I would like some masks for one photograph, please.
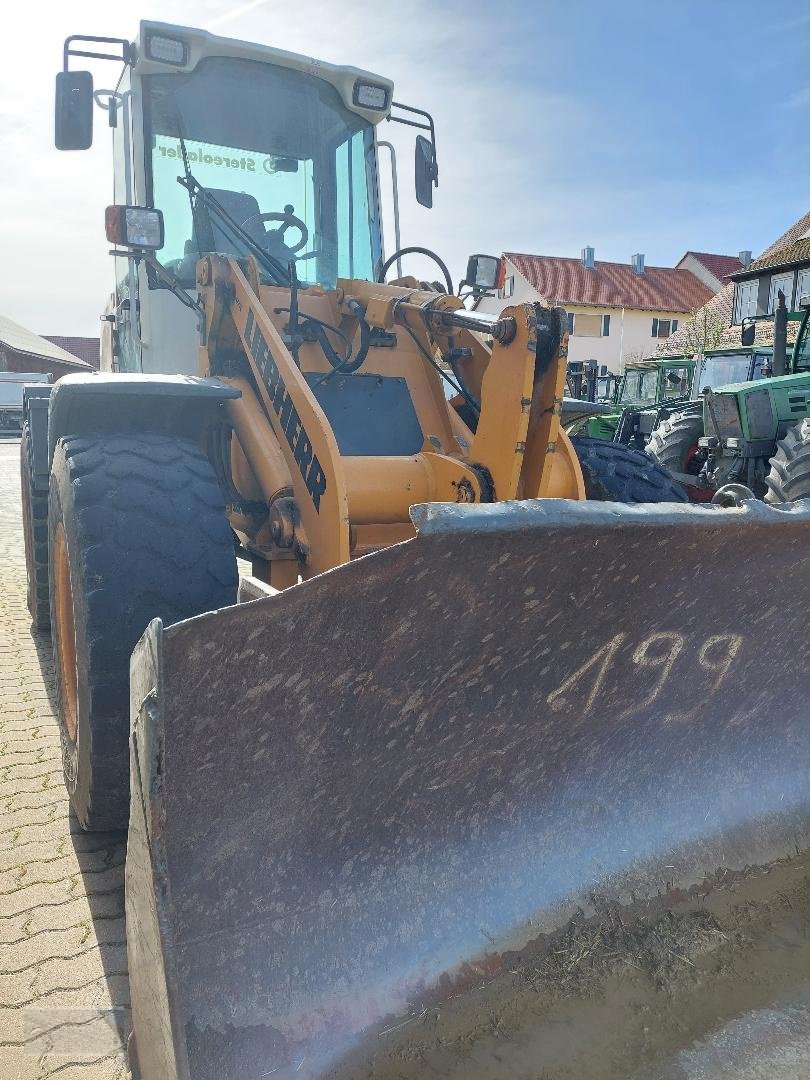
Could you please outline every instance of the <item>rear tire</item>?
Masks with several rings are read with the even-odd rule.
[[[765,502],[774,505],[810,498],[810,419],[805,419],[788,430],[784,438],[778,441],[776,454],[770,459],[770,470],[765,479],[767,491],[764,497]]]
[[[34,626],[37,630],[46,631],[50,628],[48,551],[48,493],[37,491],[34,486],[32,449],[29,425],[25,422],[22,428],[20,449],[22,514],[27,583],[27,605]]]
[[[683,503],[689,501],[682,487],[660,466],[643,453],[621,444],[607,442],[589,437],[577,436],[571,440],[576,450],[583,473],[587,499],[631,503]]]
[[[49,503],[50,602],[64,775],[73,809],[82,827],[91,831],[125,827],[129,810],[129,660],[133,647],[153,617],[171,623],[236,601],[237,573],[231,533],[214,470],[197,445],[170,435],[141,433],[68,437],[58,442],[52,464]]]

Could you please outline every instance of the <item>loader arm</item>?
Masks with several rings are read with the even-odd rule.
[[[340,281],[336,290],[296,290],[263,284],[255,261],[212,255],[200,261],[197,276],[207,324],[202,369],[241,391],[227,407],[238,442],[231,468],[241,497],[233,506],[266,505],[268,519],[252,529],[245,517],[231,512],[231,524],[272,567],[268,581],[280,588],[414,535],[409,510],[416,503],[445,502],[482,503],[545,495],[582,498],[582,479],[571,444],[560,438],[559,418],[565,369],[565,331],[561,310],[522,304],[491,320],[466,311],[456,297],[361,281]],[[480,333],[487,330],[494,341],[481,381],[480,411],[472,432],[446,400],[436,360],[460,354],[481,357]],[[353,345],[355,360],[351,365],[334,354],[337,341]],[[246,477],[253,490],[245,492],[239,487]]]
[[[295,544],[300,561],[306,561],[314,574],[349,561],[349,524],[345,474],[340,467],[340,455],[332,428],[271,319],[236,261],[215,256],[202,261],[198,272],[201,286],[212,290],[211,321],[208,338],[209,353],[215,364],[226,362],[225,350],[233,347],[235,334],[252,373],[255,390],[286,463],[295,499]]]
[[[504,309],[497,319],[466,311],[458,297],[415,292],[403,297],[401,288],[394,296],[382,294],[377,284],[340,281],[340,285],[365,304],[367,319],[384,330],[400,324],[419,337],[426,352],[434,353],[438,349],[445,360],[455,352],[467,386],[479,400],[480,412],[468,458],[488,471],[497,501],[523,497],[584,497],[581,473],[569,440],[559,439],[567,357],[567,334],[564,310],[531,303]],[[491,350],[481,343],[480,333],[494,336]],[[560,441],[560,460],[554,461]]]

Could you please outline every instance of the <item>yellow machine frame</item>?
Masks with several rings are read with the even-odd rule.
[[[239,389],[242,396],[227,403],[234,434],[231,453],[232,480],[244,503],[261,502],[270,509],[262,521],[232,509],[231,525],[254,556],[254,572],[279,589],[415,535],[408,512],[413,504],[437,501],[476,503],[544,497],[584,499],[584,482],[575,451],[559,423],[565,378],[567,339],[560,311],[526,303],[503,311],[490,349],[480,333],[460,325],[468,314],[457,297],[423,290],[413,278],[387,284],[341,279],[334,291],[312,286],[299,292],[300,315],[321,320],[355,341],[359,332],[359,308],[370,326],[388,334],[387,347],[369,349],[361,372],[404,379],[425,439],[421,451],[409,456],[342,456],[329,421],[304,375],[322,372],[325,378],[352,378],[333,370],[318,343],[304,341],[297,350],[298,366],[286,341],[290,290],[261,284],[256,261],[209,255],[198,265],[198,284],[205,313],[205,343],[200,350],[200,375],[215,376]],[[480,416],[474,433],[445,396],[441,378],[428,359],[445,357],[452,348],[460,354],[464,382],[480,402]],[[553,348],[544,365],[538,359],[538,333],[553,335]]]

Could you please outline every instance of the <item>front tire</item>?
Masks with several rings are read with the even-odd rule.
[[[65,780],[74,812],[84,830],[125,828],[129,809],[129,658],[135,644],[153,617],[171,623],[236,601],[237,573],[231,534],[216,477],[208,459],[194,443],[169,435],[143,433],[68,437],[58,442],[52,462],[48,517],[51,622],[55,657],[57,701]]]
[[[763,500],[773,506],[804,499],[810,498],[810,419],[805,419],[788,430],[784,438],[778,441],[776,454],[770,459],[770,470],[765,479],[767,490]]]
[[[625,445],[577,435],[571,441],[576,451],[583,473],[587,499],[633,503],[683,503],[689,501],[682,487],[660,466],[643,453]]]
[[[646,447],[646,453],[662,467],[674,473],[694,475],[697,485],[697,479],[705,460],[705,452],[699,448],[698,441],[704,434],[704,425],[702,413],[698,412],[673,413],[655,428]],[[707,501],[711,499],[714,489],[685,485],[686,491],[694,501]]]

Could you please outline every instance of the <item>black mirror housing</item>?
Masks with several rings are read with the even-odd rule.
[[[753,345],[755,341],[756,327],[753,319],[744,319],[741,328],[741,345],[746,347]]]
[[[92,145],[93,110],[93,77],[89,71],[62,71],[56,75],[55,114],[55,145],[58,150],[86,150]]]
[[[464,283],[479,293],[495,291],[501,283],[499,282],[501,259],[497,256],[481,254],[469,256]]]
[[[416,138],[415,153],[415,188],[417,201],[426,208],[432,208],[433,202],[433,188],[437,183],[437,173],[434,143],[420,134]]]

